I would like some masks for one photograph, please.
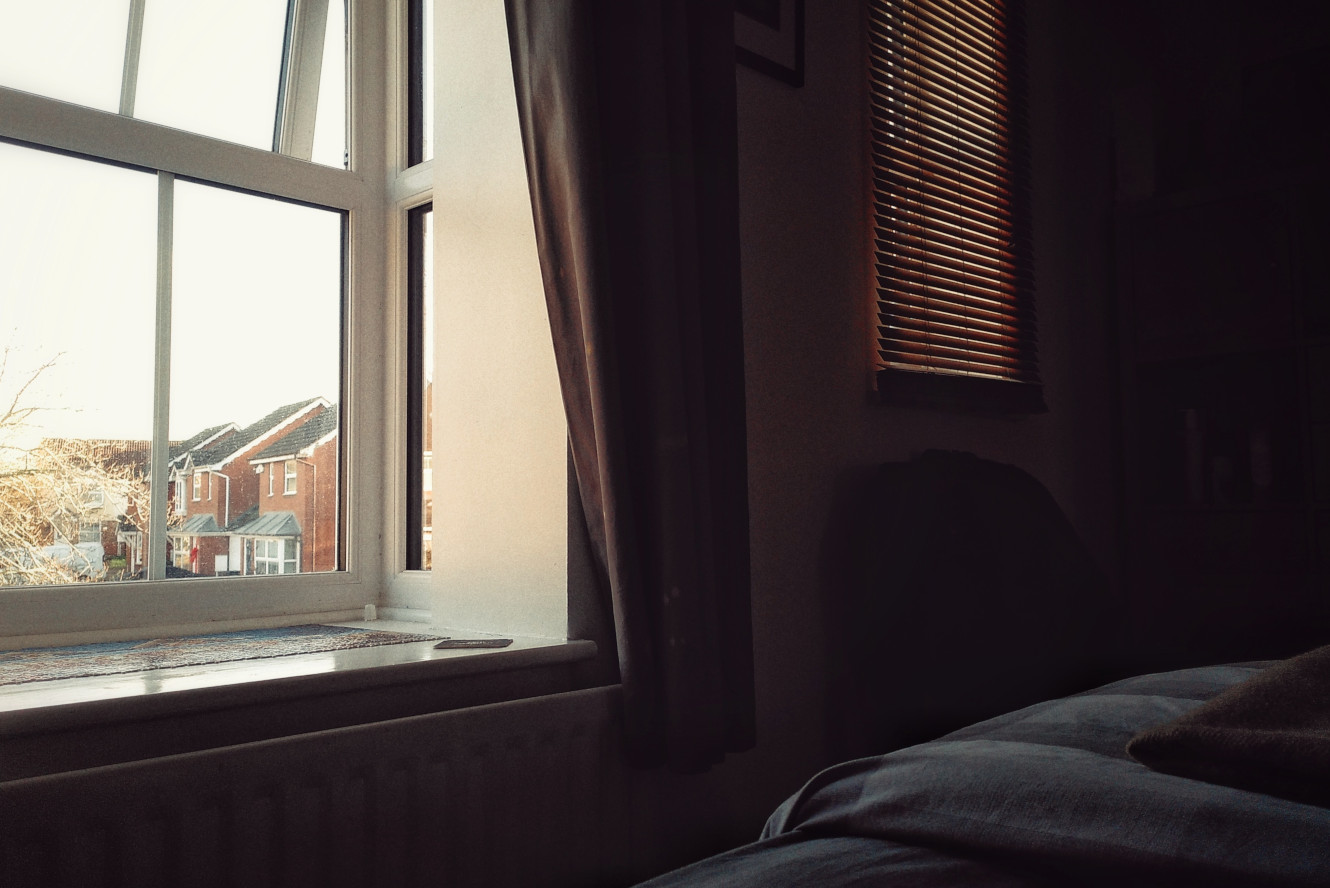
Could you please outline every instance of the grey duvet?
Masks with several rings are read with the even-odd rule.
[[[759,841],[652,880],[651,888],[686,886],[878,886],[1191,885],[1330,886],[1330,809],[1151,770],[1126,754],[1127,742],[1140,731],[1174,720],[1223,691],[1260,673],[1262,663],[1190,669],[1137,677],[1000,716],[918,746],[837,765],[819,774],[771,815]]]

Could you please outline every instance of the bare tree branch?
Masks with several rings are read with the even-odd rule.
[[[46,372],[57,364],[65,352],[60,352],[35,369],[18,388],[4,413],[0,413],[0,430],[15,428],[25,425],[28,418],[35,413],[47,408],[36,406],[19,406],[29,388]],[[0,382],[3,382],[11,350],[11,346],[5,346],[3,360],[0,360]]]
[[[38,379],[60,361],[59,353],[28,374],[0,417],[0,452],[11,455],[0,464],[0,585],[67,583],[106,578],[101,530],[106,523],[126,521],[136,528],[147,528],[150,508],[145,442],[91,439],[44,438],[37,447],[18,447],[13,438],[35,412],[49,408],[25,403]],[[9,366],[10,347],[0,353],[0,382]],[[178,523],[178,517],[170,513],[168,523]],[[81,540],[81,531],[86,529],[89,539]]]

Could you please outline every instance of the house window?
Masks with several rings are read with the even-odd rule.
[[[298,543],[293,539],[270,539],[256,538],[246,542],[249,553],[249,573],[257,575],[295,574],[298,570]]]
[[[294,495],[297,491],[297,460],[286,460],[284,463],[284,495]]]
[[[1020,412],[1043,410],[1036,351],[1023,12],[1022,0],[870,0],[868,18],[872,188],[876,290],[875,375],[880,394],[889,402]]]
[[[181,569],[191,569],[191,554],[193,546],[193,539],[185,535],[172,534],[168,537],[171,544],[170,551],[171,555],[170,562],[174,567]]]
[[[193,501],[197,502],[201,500],[202,482],[202,474],[197,472],[192,474],[192,486],[193,490],[192,497]]]

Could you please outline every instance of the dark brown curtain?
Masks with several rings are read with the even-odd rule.
[[[732,8],[709,0],[507,0],[507,10],[517,96],[542,269],[576,472],[590,536],[613,611],[625,705],[629,758],[637,764],[698,771],[755,742],[749,582],[745,421],[737,217],[737,152]]]

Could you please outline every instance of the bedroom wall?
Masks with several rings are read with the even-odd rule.
[[[798,90],[740,66],[738,84],[753,594],[759,747],[698,780],[662,781],[643,797],[644,806],[670,827],[648,851],[658,863],[678,862],[709,848],[755,837],[770,810],[828,760],[834,746],[828,731],[828,660],[838,641],[827,636],[825,612],[841,581],[834,558],[844,495],[873,466],[935,448],[965,450],[1025,468],[1049,487],[1107,572],[1115,574],[1117,505],[1109,299],[1109,138],[1100,64],[1082,3],[1030,0],[1030,41],[1041,362],[1049,413],[1010,420],[884,407],[870,400],[868,362],[870,328],[859,16],[858,0],[818,0],[807,3],[807,84]],[[716,813],[709,825],[684,803],[701,796]]]
[[[870,399],[867,367],[870,331],[861,74],[858,46],[860,3],[840,0],[808,4],[807,84],[796,90],[744,68],[739,69],[742,223],[756,649],[761,732],[776,771],[796,772],[822,755],[818,729],[825,651],[837,641],[822,637],[822,609],[839,578],[824,554],[834,550],[838,500],[861,474],[882,461],[902,460],[929,448],[966,450],[1027,469],[1049,487],[1107,571],[1115,568],[1115,476],[1108,298],[1109,166],[1107,116],[1095,96],[1099,67],[1079,4],[1030,2],[1030,39],[1040,353],[1049,413],[1008,420],[881,406]]]

